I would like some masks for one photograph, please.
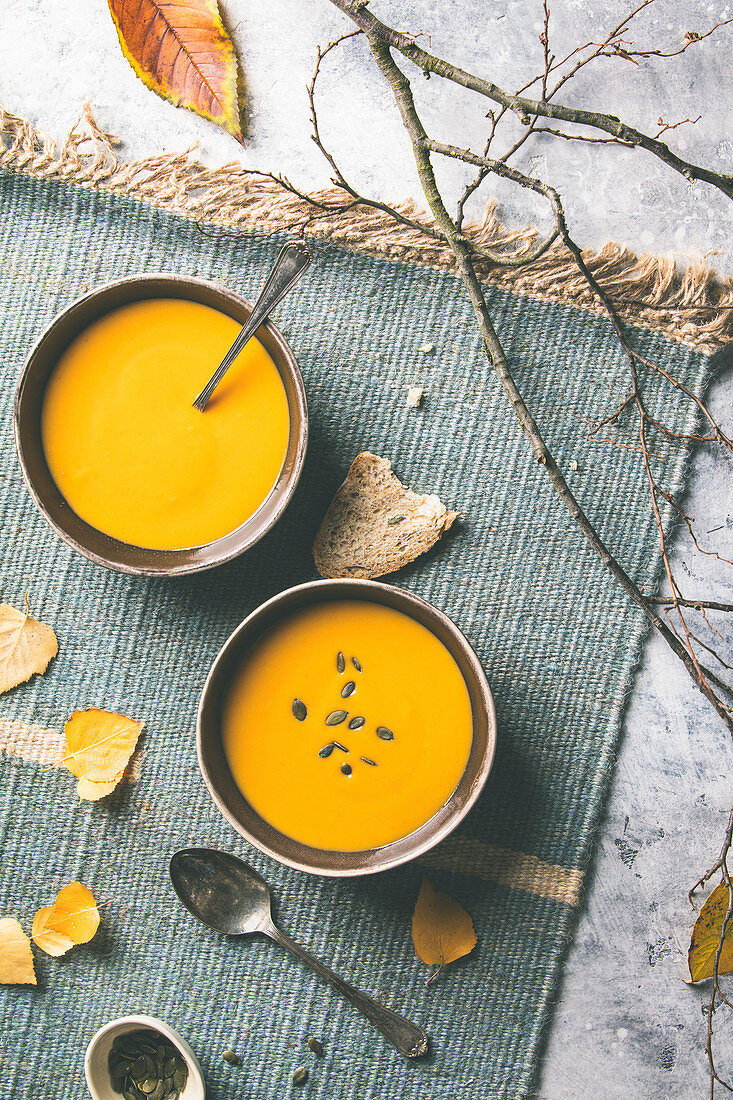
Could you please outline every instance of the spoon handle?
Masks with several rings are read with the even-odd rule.
[[[422,1029],[352,986],[323,964],[271,923],[264,931],[266,935],[285,948],[307,965],[318,975],[343,995],[370,1020],[401,1054],[408,1058],[418,1058],[428,1053],[429,1042],[428,1037]]]
[[[219,366],[193,403],[194,407],[203,412],[206,404],[217,386],[241,350],[285,295],[300,278],[310,264],[312,256],[310,249],[305,241],[288,242],[281,250],[247,321]]]

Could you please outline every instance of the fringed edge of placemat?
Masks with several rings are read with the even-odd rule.
[[[302,225],[312,211],[307,202],[260,174],[232,163],[210,170],[194,158],[192,149],[123,163],[114,152],[120,140],[99,128],[88,103],[64,142],[60,144],[27,121],[0,108],[0,166],[38,177],[62,180],[140,199],[173,213],[213,225],[246,231],[255,227],[273,232]],[[613,296],[624,319],[710,355],[733,339],[733,278],[721,278],[701,259],[679,272],[674,257],[638,256],[622,246],[609,242],[599,251],[583,250],[583,257],[603,288]],[[309,222],[307,234],[368,255],[454,271],[454,257],[448,246],[394,220],[385,212],[367,207],[356,207]],[[499,267],[483,260],[476,265],[482,280],[526,297],[559,302],[599,314],[603,312],[564,245],[557,242],[539,259],[519,269]],[[509,230],[496,217],[496,201],[488,203],[482,222],[466,225],[466,232],[495,251],[508,250],[514,255],[530,252],[538,236],[535,228]],[[396,208],[427,227],[435,224],[409,201]],[[315,201],[343,200],[343,192],[328,190],[312,193]]]

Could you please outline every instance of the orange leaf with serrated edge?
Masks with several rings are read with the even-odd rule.
[[[444,966],[470,953],[476,945],[477,939],[471,917],[460,904],[446,894],[436,891],[430,882],[425,878],[420,889],[412,919],[412,937],[416,953],[422,961],[429,965],[438,965],[438,970],[428,980],[428,985]]]
[[[237,62],[233,44],[222,22],[216,0],[108,0],[123,52],[133,69],[146,86],[175,105],[185,107],[221,126],[243,144],[237,86]]]
[[[729,905],[729,892],[725,882],[721,882],[712,892],[705,901],[694,924],[688,956],[690,981],[695,982],[712,977],[715,957],[724,919]],[[728,922],[719,963],[719,974],[733,972],[733,917]]]
[[[79,882],[73,882],[59,891],[54,905],[41,908],[35,915],[32,928],[32,939],[40,949],[55,957],[63,955],[73,946],[90,941],[96,933],[100,920],[98,909],[93,895],[89,889]]]
[[[13,918],[1,918],[0,923],[0,984],[37,984],[34,968],[30,939],[23,931],[18,921]]]
[[[96,709],[74,712],[65,725],[66,749],[62,762],[68,770],[80,780],[77,790],[80,798],[94,800],[109,794],[122,777],[125,768],[134,750],[144,723],[113,712]]]

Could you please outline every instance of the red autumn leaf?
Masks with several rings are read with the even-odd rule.
[[[237,86],[237,62],[233,44],[222,22],[216,0],[108,0],[124,55],[145,85],[175,105],[186,107],[222,127],[243,144]]]

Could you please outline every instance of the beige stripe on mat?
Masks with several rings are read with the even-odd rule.
[[[0,716],[0,752],[30,762],[37,762],[44,765],[57,765],[63,759],[66,741],[63,733],[21,720]],[[132,784],[138,781],[144,752],[138,747],[131,757],[123,774],[122,782]]]
[[[57,763],[62,756],[65,742],[63,734],[58,731],[20,720],[0,716],[0,751],[27,761],[35,761],[45,765]]]
[[[583,875],[582,871],[547,862],[528,854],[498,847],[468,838],[456,837],[446,841],[417,861],[426,869],[451,871],[479,877],[573,906],[579,905]]]
[[[428,870],[444,870],[475,876],[574,906],[578,906],[583,876],[582,872],[544,861],[534,856],[465,838],[458,837],[449,839],[417,861]],[[63,755],[64,736],[57,731],[23,721],[0,716],[0,752],[46,765],[57,763]],[[132,757],[124,778],[125,782],[135,782],[139,776],[140,750]]]

